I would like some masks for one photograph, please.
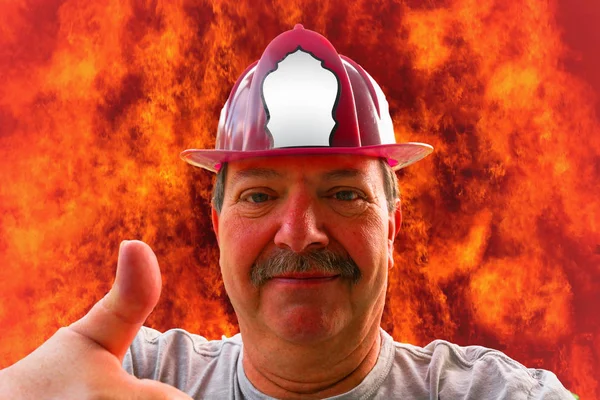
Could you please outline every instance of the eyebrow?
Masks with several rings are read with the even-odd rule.
[[[250,178],[271,179],[280,179],[286,176],[274,169],[264,168],[248,168],[236,172],[232,177],[232,184],[234,184],[241,180]],[[337,169],[325,172],[320,175],[320,179],[328,181],[335,181],[350,178],[361,177],[365,175],[361,170],[353,168],[346,168],[342,169]]]
[[[321,175],[321,178],[325,180],[339,180],[347,178],[353,178],[357,177],[364,176],[364,173],[360,170],[352,168],[348,168],[344,169],[338,169],[327,172]]]
[[[248,168],[236,172],[232,177],[232,185],[243,179],[253,178],[270,179],[274,179],[281,178],[284,176],[277,171],[273,169],[261,168]]]

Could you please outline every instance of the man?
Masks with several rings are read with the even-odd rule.
[[[189,163],[218,173],[213,196],[212,222],[220,249],[220,263],[224,284],[238,318],[241,334],[215,342],[177,329],[163,333],[140,327],[156,303],[161,289],[157,260],[148,246],[138,241],[122,243],[114,287],[83,319],[59,331],[31,355],[0,373],[0,394],[5,398],[97,398],[182,399],[191,396],[197,399],[311,399],[324,398],[347,399],[570,399],[570,394],[550,371],[528,369],[497,351],[476,346],[462,347],[438,340],[423,348],[395,342],[380,326],[385,300],[388,270],[393,267],[393,242],[400,228],[401,214],[394,171],[420,160],[432,151],[431,146],[419,143],[396,144],[386,100],[377,83],[354,61],[339,55],[325,38],[299,25],[272,40],[259,61],[248,68],[236,83],[221,115],[215,150],[186,150],[181,157]]]

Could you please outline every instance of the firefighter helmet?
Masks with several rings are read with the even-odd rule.
[[[329,41],[318,33],[305,29],[299,23],[295,28],[279,35],[268,45],[260,59],[246,69],[235,84],[221,112],[218,128],[215,149],[189,149],[181,152],[181,158],[191,164],[214,172],[218,171],[222,163],[249,158],[288,155],[350,154],[386,158],[393,171],[405,167],[425,157],[433,151],[432,146],[422,143],[396,143],[392,122],[386,99],[380,87],[364,69],[352,60],[338,53]]]

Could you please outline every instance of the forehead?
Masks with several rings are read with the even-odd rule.
[[[372,157],[349,155],[321,155],[299,156],[283,156],[256,158],[230,162],[228,166],[228,181],[234,182],[248,178],[281,179],[288,179],[300,175],[308,179],[334,180],[347,178],[366,179],[371,180],[379,170],[379,163],[378,158]]]

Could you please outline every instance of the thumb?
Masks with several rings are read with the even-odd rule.
[[[115,356],[121,361],[140,328],[157,303],[161,293],[161,277],[158,262],[154,253],[148,245],[140,241],[122,241],[120,248],[115,282],[108,294],[92,307],[90,311],[81,319],[73,324],[69,328],[99,344]]]

